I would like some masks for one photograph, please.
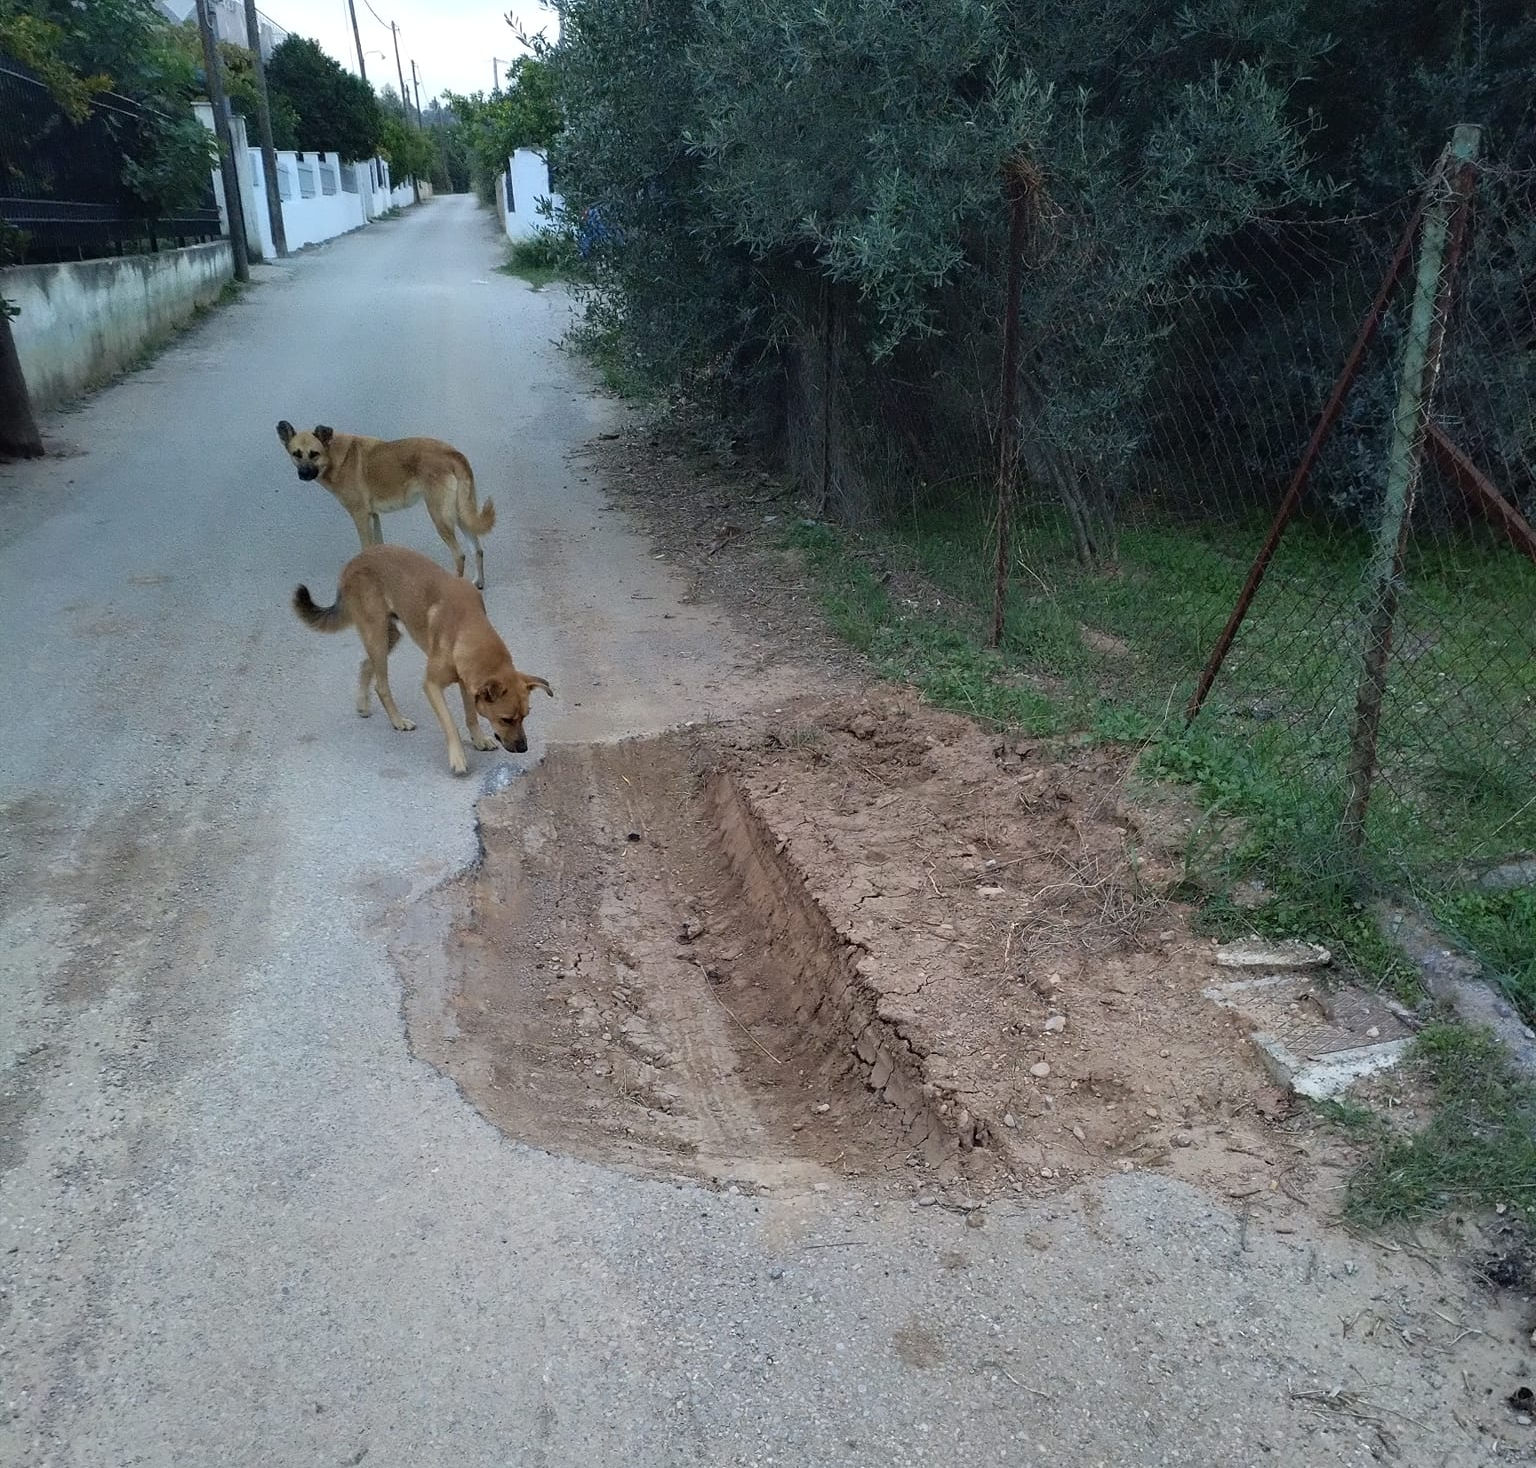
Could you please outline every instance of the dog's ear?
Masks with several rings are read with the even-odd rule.
[[[285,448],[294,436],[296,431],[291,423],[286,420],[282,420],[277,424],[276,433]]]
[[[553,689],[545,679],[536,675],[522,674],[523,680],[529,688],[540,688],[553,698]]]
[[[329,445],[334,435],[334,428],[324,425],[317,425],[314,431],[316,437],[323,445]]]
[[[492,678],[483,683],[475,692],[475,698],[478,703],[492,704],[500,700],[506,692],[505,684],[498,679]]]

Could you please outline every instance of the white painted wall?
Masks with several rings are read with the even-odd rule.
[[[409,182],[394,184],[386,160],[376,159],[357,164],[344,164],[335,153],[278,151],[279,190],[287,246],[291,251],[334,238],[360,227],[394,207],[405,208],[415,202],[415,192]],[[252,259],[275,260],[260,149],[249,145],[244,119],[233,115],[231,121],[248,248]],[[225,235],[230,231],[220,168],[213,169],[214,192]],[[193,108],[204,125],[213,131],[213,110],[208,102],[197,102]],[[430,185],[421,185],[422,198],[431,197]]]
[[[109,379],[193,317],[197,307],[213,303],[233,274],[233,254],[227,240],[156,253],[77,262],[13,266],[0,269],[0,295],[17,304],[21,313],[12,323],[12,334],[34,406],[42,411]]]
[[[365,225],[377,211],[370,208],[373,192],[368,176],[369,164],[344,164],[335,153],[277,152],[279,190],[287,245],[290,250],[331,239]],[[249,149],[246,157],[260,187],[256,198],[265,257],[272,258],[273,252],[260,149]]]
[[[542,201],[550,201],[557,210],[563,201],[551,191],[547,162],[543,154],[531,149],[519,149],[508,161],[508,168],[497,180],[497,201],[507,238],[515,241],[526,238],[549,226],[550,220],[538,209]]]

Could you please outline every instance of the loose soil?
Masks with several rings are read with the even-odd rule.
[[[530,780],[482,802],[482,866],[413,909],[397,944],[413,1041],[494,1123],[519,1140],[605,1162],[743,1187],[810,1185],[838,1173],[909,1190],[948,1182],[956,1205],[995,1191],[1053,1191],[1112,1169],[1155,1168],[1282,1213],[1339,1160],[1321,1135],[1286,1125],[1287,1101],[1266,1079],[1237,1023],[1200,994],[1218,975],[1208,942],[1191,934],[1188,912],[1164,894],[1177,874],[1167,810],[1145,811],[1126,793],[1130,752],[1003,741],[897,691],[850,700],[807,700],[754,725],[721,726],[612,745],[556,748]]]

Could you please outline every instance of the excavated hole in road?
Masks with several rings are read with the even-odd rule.
[[[1192,934],[1187,910],[1169,899],[1186,833],[1178,812],[1127,794],[1133,752],[1006,741],[898,692],[865,700],[809,700],[773,719],[613,744],[553,747],[541,767],[480,805],[483,861],[405,910],[393,944],[413,1047],[512,1139],[648,1174],[771,1188],[851,1175],[910,1187],[935,1173],[981,1193],[1000,1186],[1047,1193],[1116,1169],[1151,1167],[1238,1196],[1296,1197],[1311,1170],[1281,1130],[1286,1102],[1261,1072],[1241,1024],[1202,997],[1215,972],[1209,941]]]
[[[415,1051],[454,1079],[468,1099],[505,1134],[536,1146],[645,1172],[754,1186],[901,1169],[914,1154],[936,1161],[950,1131],[927,1096],[910,1046],[875,1014],[875,997],[857,974],[862,952],[836,931],[728,772],[709,768],[710,755],[690,734],[615,744],[553,747],[534,778],[481,802],[482,861],[476,871],[423,898],[408,913],[395,942],[396,961],[407,980],[407,1017]]]

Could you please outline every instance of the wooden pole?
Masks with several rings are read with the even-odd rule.
[[[355,9],[354,0],[348,0],[348,9],[354,36],[354,42],[357,55],[359,73],[362,80],[367,81],[363,49],[361,45],[360,34]]]
[[[390,27],[392,34],[397,65],[397,74],[399,81],[401,103],[408,123],[410,119],[409,95],[405,87],[398,41],[398,26],[392,21]],[[413,173],[412,179],[413,187],[413,202],[419,204],[420,200],[419,182],[415,178]]]
[[[206,81],[213,113],[234,265],[234,279],[243,283],[250,281],[246,230],[240,194],[238,172],[229,120],[228,103],[222,77],[222,64],[208,7],[208,0],[196,0],[196,11],[204,58]]]
[[[1440,366],[1444,331],[1480,139],[1479,127],[1462,123],[1454,129],[1448,151],[1430,182],[1409,324],[1401,362],[1382,513],[1368,573],[1365,652],[1358,688],[1348,767],[1349,789],[1342,826],[1346,843],[1357,852],[1363,844],[1367,811],[1376,770],[1378,739],[1396,612],[1400,600],[1403,556],[1422,464],[1426,425]]]
[[[288,255],[270,107],[260,40],[259,20],[255,0],[244,0],[248,44],[252,54],[257,96],[259,137],[269,220],[275,253],[280,259]]]
[[[0,296],[0,459],[41,457],[45,451],[10,325],[11,316],[4,299]]]

